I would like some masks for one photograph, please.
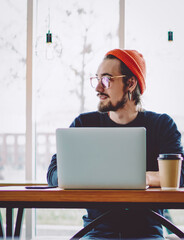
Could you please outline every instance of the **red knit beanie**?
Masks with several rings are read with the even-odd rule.
[[[112,55],[116,57],[124,63],[132,72],[137,78],[140,87],[141,93],[142,95],[145,90],[146,86],[145,84],[146,72],[146,68],[145,61],[142,54],[141,54],[135,50],[127,50],[115,49],[110,51],[105,55]]]

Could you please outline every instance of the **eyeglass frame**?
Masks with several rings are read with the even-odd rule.
[[[113,78],[122,77],[126,77],[127,75],[112,76],[107,76],[105,75],[100,78],[96,76],[94,77],[90,77],[90,81],[92,88],[96,88],[97,87],[93,87],[92,83],[92,79],[97,79],[99,83],[99,80],[101,84],[104,89],[106,89],[110,88],[110,80]],[[103,84],[102,79],[103,77],[107,77],[109,79],[108,83],[108,87],[107,87]]]

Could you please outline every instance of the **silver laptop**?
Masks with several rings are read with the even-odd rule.
[[[56,132],[57,158],[58,184],[59,187],[65,189],[146,189],[146,129],[141,127],[135,128],[73,128],[57,129]]]

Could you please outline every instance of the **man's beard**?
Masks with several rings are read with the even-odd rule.
[[[98,111],[103,112],[116,111],[120,109],[124,108],[125,105],[127,101],[127,97],[126,94],[124,94],[121,99],[122,100],[118,101],[114,106],[110,100],[107,104],[105,104],[102,102],[99,103],[98,107]]]

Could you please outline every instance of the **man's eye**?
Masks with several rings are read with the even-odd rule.
[[[109,78],[104,76],[103,78],[102,76],[102,83],[106,86],[104,87],[108,87],[109,83],[110,78],[109,80]]]

